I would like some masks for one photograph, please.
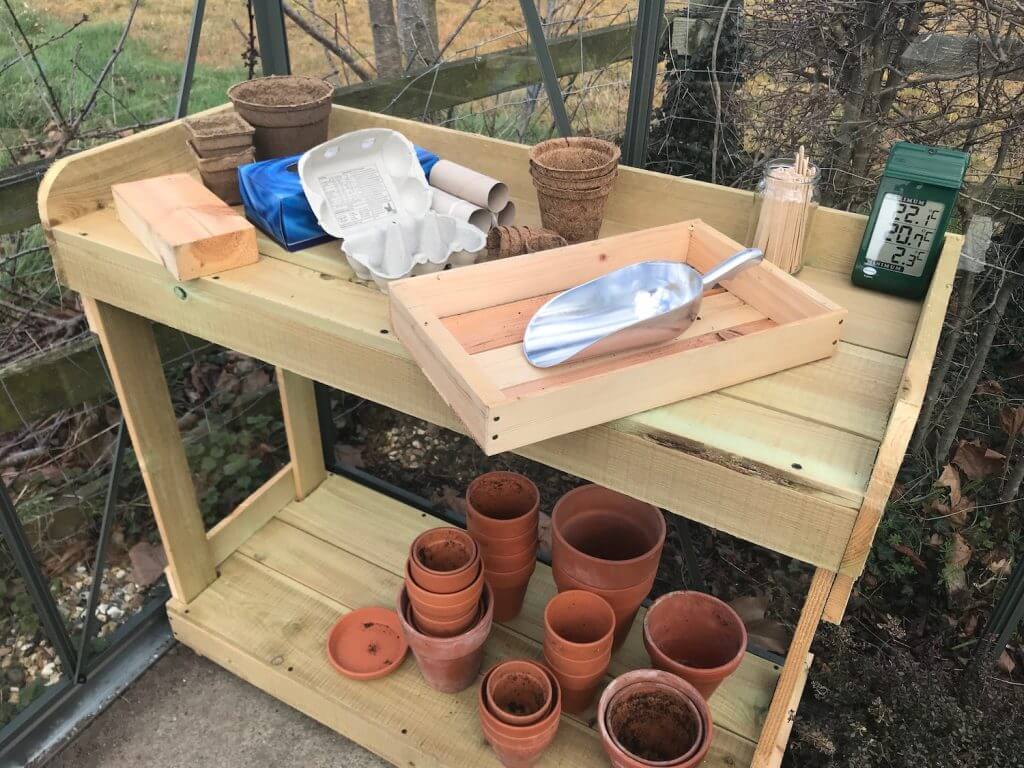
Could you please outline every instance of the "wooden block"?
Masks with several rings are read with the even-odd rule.
[[[187,280],[258,262],[255,227],[188,174],[173,174],[115,185],[111,189],[119,220],[180,280]]]

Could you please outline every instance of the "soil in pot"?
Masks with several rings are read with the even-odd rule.
[[[410,548],[410,569],[413,580],[422,588],[438,594],[448,594],[460,591],[471,585],[477,575],[476,570],[479,560],[479,549],[469,534],[457,528],[439,527],[424,532],[416,538]]]
[[[740,666],[746,652],[747,634],[742,620],[730,606],[710,595],[692,591],[680,591],[664,595],[652,604],[644,619],[644,642],[654,667],[678,675],[694,685],[705,698],[710,698],[719,685]]]
[[[526,661],[510,661],[498,665],[488,677],[485,693],[488,706],[497,718],[508,725],[521,726],[537,722],[547,715],[551,707],[553,691],[551,679],[544,669],[535,663]]]
[[[264,77],[236,84],[229,89],[228,94],[237,112],[255,128],[254,142],[258,160],[302,153],[326,140],[334,86],[322,80],[311,77],[290,75]]]
[[[515,472],[496,471],[479,476],[470,483],[466,493],[468,512],[467,522],[471,533],[478,533],[497,539],[513,538],[536,530],[538,522],[539,493],[535,485],[526,477]]]
[[[545,628],[544,641],[545,647],[550,647],[553,652],[572,660],[598,659],[610,654],[615,626],[615,615],[613,609],[604,598],[591,592],[580,590],[569,590],[558,594],[549,601],[545,609],[544,618]]]

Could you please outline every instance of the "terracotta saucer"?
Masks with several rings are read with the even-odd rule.
[[[327,654],[332,665],[340,673],[350,678],[361,680],[371,680],[385,676],[396,670],[405,658],[408,648],[398,616],[394,611],[381,607],[368,607],[355,610],[345,615],[332,627],[327,639]]]

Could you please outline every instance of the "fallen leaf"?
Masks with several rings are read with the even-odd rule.
[[[132,581],[136,584],[143,587],[150,586],[159,578],[167,564],[167,559],[162,546],[150,544],[146,542],[141,542],[129,549],[129,556],[132,566]]]
[[[1012,676],[1017,665],[1011,655],[1005,650],[1003,650],[998,660],[997,665],[998,669],[1003,672],[1007,677]]]
[[[1012,569],[1012,560],[1008,557],[996,557],[989,560],[985,567],[993,574],[998,577],[1008,577]]]
[[[974,480],[987,477],[1001,470],[1006,457],[1002,454],[981,445],[979,441],[960,441],[954,454],[953,462],[969,479]]]
[[[739,616],[745,625],[749,625],[764,618],[768,603],[768,599],[767,595],[754,595],[752,596],[744,596],[737,598],[729,603]]]
[[[979,622],[978,614],[972,613],[967,616],[962,629],[964,636],[969,638],[975,636]]]
[[[1008,405],[1001,408],[999,414],[1000,423],[1004,432],[1012,439],[1019,435],[1024,429],[1024,406],[1010,406]]]
[[[975,394],[1001,395],[1004,391],[1002,384],[995,380],[987,379],[978,384],[975,390]]]
[[[954,533],[951,540],[952,545],[947,556],[947,564],[956,567],[963,568],[969,563],[972,553],[971,547],[960,533]]]
[[[787,654],[789,643],[789,635],[784,626],[778,622],[768,619],[761,619],[746,625],[749,643],[782,655]]]
[[[463,520],[467,518],[465,498],[462,493],[447,485],[443,485],[441,495],[441,501],[446,507],[452,511]]]
[[[941,474],[934,484],[936,486],[942,486],[949,489],[950,497],[950,506],[955,506],[961,502],[961,486],[960,477],[955,467],[950,464],[946,464]]]

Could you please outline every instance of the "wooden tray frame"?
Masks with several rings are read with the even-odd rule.
[[[520,346],[528,319],[550,296],[629,264],[654,258],[688,263],[703,273],[743,247],[697,218],[557,249],[403,280],[390,285],[390,317],[394,331],[481,448],[490,456],[831,356],[840,337],[847,310],[765,261],[720,284],[723,290],[705,299],[699,319],[677,340],[660,346],[541,370],[528,364]]]

